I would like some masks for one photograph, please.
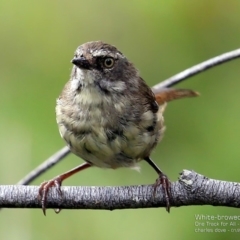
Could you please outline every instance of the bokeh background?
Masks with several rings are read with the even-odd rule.
[[[133,0],[129,1],[93,0],[52,1],[0,0],[0,154],[1,158],[0,173],[0,184],[14,184],[45,159],[65,145],[59,135],[55,120],[55,101],[68,78],[72,67],[70,61],[77,46],[87,41],[102,40],[117,46],[137,67],[146,81],[151,86],[193,65],[225,52],[238,48],[240,44],[240,2],[232,0],[227,1],[209,0],[196,1],[182,0],[155,1]],[[229,181],[240,181],[239,169],[240,165],[240,112],[239,108],[240,98],[240,60],[237,59],[200,74],[182,83],[177,87],[194,89],[201,93],[201,97],[176,101],[169,104],[165,114],[167,129],[164,139],[151,156],[173,181],[177,180],[179,172],[183,169],[192,169],[209,177]],[[57,216],[52,209],[47,211],[47,217],[43,216],[42,211],[38,209],[5,209],[0,212],[0,239],[10,240],[21,239],[91,239],[140,239],[239,239],[239,233],[231,233],[231,227],[227,233],[195,233],[196,214],[201,214],[214,216],[221,215],[227,216],[240,215],[240,210],[223,207],[201,206],[172,208],[170,215],[163,209],[148,209],[107,211],[87,210],[64,210]],[[143,162],[141,173],[126,169],[121,169],[116,171],[93,168],[76,175],[64,182],[64,185],[125,185],[154,183],[156,176],[155,172]],[[42,181],[53,177],[80,164],[82,160],[72,155],[34,181],[33,185],[39,185]]]

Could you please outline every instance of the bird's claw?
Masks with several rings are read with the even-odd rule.
[[[48,191],[49,193],[50,188],[55,187],[59,194],[62,196],[61,185],[62,180],[58,177],[57,177],[47,181],[43,182],[40,186],[39,188],[38,197],[41,201],[42,209],[45,216],[46,214],[47,197]],[[54,211],[57,213],[61,212],[60,211],[60,209],[58,209]]]
[[[170,194],[171,183],[166,175],[162,173],[160,173],[158,178],[153,186],[154,187],[153,194],[153,195],[155,199],[156,190],[158,186],[162,185],[162,189],[163,188],[166,200],[166,208],[167,212],[170,212],[170,199],[169,201],[170,197],[169,198]]]

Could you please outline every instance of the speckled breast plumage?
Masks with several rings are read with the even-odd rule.
[[[103,95],[99,89],[93,86],[89,86],[81,89],[79,93],[73,94],[72,93],[74,87],[77,92],[78,84],[72,80],[66,84],[64,92],[65,94],[64,98],[60,97],[57,101],[56,111],[59,130],[62,137],[68,144],[72,152],[86,161],[101,168],[137,167],[137,162],[150,154],[150,153],[162,136],[164,129],[162,112],[166,106],[160,106],[156,112],[153,112],[148,106],[144,106],[142,100],[127,96],[123,94],[115,100],[114,95]]]

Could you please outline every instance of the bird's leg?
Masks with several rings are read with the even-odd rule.
[[[156,181],[154,185],[152,186],[154,187],[153,194],[154,198],[156,193],[156,188],[160,185],[162,185],[164,192],[166,200],[166,209],[169,213],[170,211],[170,203],[169,199],[170,193],[170,187],[171,183],[168,178],[161,170],[151,159],[150,157],[147,157],[143,159],[158,173],[159,177]]]
[[[69,171],[62,174],[48,181],[43,182],[40,186],[39,188],[39,192],[38,196],[40,199],[42,204],[42,208],[44,215],[46,215],[46,211],[47,195],[49,191],[50,188],[55,187],[60,195],[62,195],[61,186],[61,185],[63,181],[76,173],[88,168],[92,166],[92,165],[88,163],[84,163],[74,168]],[[57,213],[60,211],[54,211]]]

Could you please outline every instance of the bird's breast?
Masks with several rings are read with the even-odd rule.
[[[127,103],[125,97],[119,98],[117,102],[111,95],[103,97],[96,88],[81,91],[81,94],[76,94],[71,100],[66,103],[58,101],[56,109],[58,126],[61,135],[69,145],[72,152],[87,161],[99,167],[105,168],[134,167],[139,160],[149,155],[157,143],[164,130],[162,113],[160,107],[158,113],[154,113],[150,110],[146,111],[142,111],[142,106],[133,105],[133,103]],[[140,109],[134,110],[136,107]]]

